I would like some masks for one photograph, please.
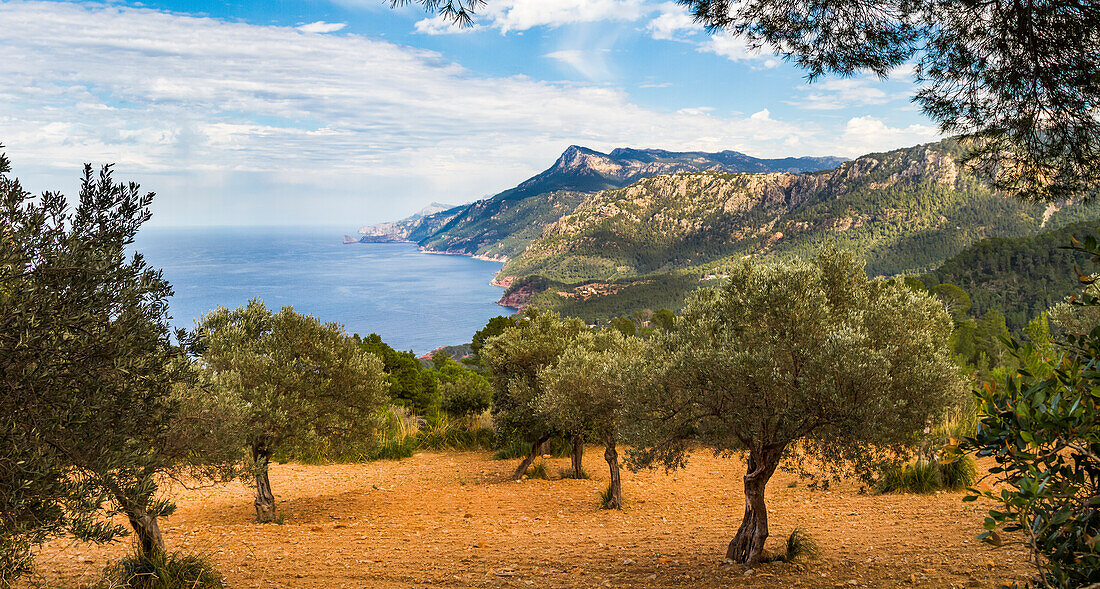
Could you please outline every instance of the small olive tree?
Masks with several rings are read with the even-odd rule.
[[[575,438],[590,435],[602,441],[605,446],[604,456],[610,470],[608,493],[603,508],[621,509],[621,482],[617,444],[617,415],[621,409],[625,360],[640,353],[641,343],[637,338],[623,336],[619,330],[610,328],[582,334],[564,351],[555,364],[541,369],[538,376],[542,393],[536,401],[537,410],[544,418]],[[575,476],[580,474],[580,465],[575,463],[573,467]]]
[[[682,466],[691,443],[703,443],[721,454],[741,453],[748,456],[744,481],[745,511],[740,527],[728,547],[727,558],[740,563],[758,563],[769,533],[765,499],[765,486],[782,461],[805,476],[813,476],[805,461],[813,460],[828,478],[847,473],[869,480],[883,464],[907,455],[932,417],[963,389],[950,353],[951,319],[934,297],[907,288],[901,280],[868,280],[862,266],[850,256],[829,250],[813,262],[758,265],[746,263],[735,269],[722,287],[700,290],[691,298],[674,328],[649,340],[649,352],[627,373],[637,376],[624,398],[624,439],[636,447],[631,456],[633,467],[662,463],[670,468]]]
[[[255,505],[257,520],[262,523],[276,520],[275,503],[268,472],[271,457],[283,445],[302,436],[314,434],[327,437],[372,436],[378,413],[386,400],[386,383],[381,359],[360,348],[338,323],[323,324],[314,317],[300,315],[287,306],[273,315],[259,300],[252,300],[246,307],[233,310],[218,308],[200,320],[191,338],[190,347],[219,382],[237,392],[248,408],[243,427],[252,458],[256,493]]]
[[[538,376],[539,371],[556,363],[561,355],[579,335],[588,331],[587,325],[579,319],[561,317],[555,313],[529,308],[513,325],[502,330],[501,334],[488,338],[480,352],[482,361],[489,371],[494,390],[492,410],[497,427],[507,434],[515,435],[531,443],[530,452],[516,469],[513,478],[519,480],[533,461],[542,445],[559,431],[554,423],[544,418],[537,410],[537,401],[544,391]],[[576,469],[583,449],[583,437],[574,439],[573,461]]]

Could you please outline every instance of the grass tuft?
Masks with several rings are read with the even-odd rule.
[[[150,556],[134,554],[108,566],[99,585],[99,589],[212,589],[224,587],[224,581],[220,574],[215,570],[207,557],[177,552],[162,552]]]
[[[508,460],[525,457],[530,453],[531,445],[524,441],[514,439],[503,445],[494,453],[493,458],[496,460]]]
[[[601,509],[613,509],[612,502],[613,497],[610,482],[600,494],[600,505],[599,505]]]
[[[797,560],[807,561],[817,559],[820,555],[820,550],[815,540],[803,528],[795,528],[787,538],[785,558],[786,562],[793,562]]]
[[[943,488],[943,480],[937,462],[920,460],[915,462],[889,468],[885,471],[875,485],[876,492],[880,494],[891,493],[907,493],[928,494]]]
[[[549,475],[546,463],[540,460],[531,465],[528,469],[526,475],[528,479],[540,479],[547,480],[549,479]]]
[[[949,490],[964,490],[974,485],[977,480],[977,471],[975,462],[970,456],[964,455],[949,462],[940,463],[938,466],[940,471],[943,487]]]
[[[566,478],[570,479],[577,478],[579,477],[574,477],[574,473],[572,468],[560,468],[559,471],[560,478],[566,479]],[[589,473],[582,468],[579,478],[584,479],[589,479],[590,477]]]

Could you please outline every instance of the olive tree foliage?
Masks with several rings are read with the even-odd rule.
[[[610,474],[608,500],[603,507],[617,509],[622,506],[617,423],[622,404],[626,359],[636,357],[642,346],[639,339],[625,336],[617,329],[610,328],[582,333],[566,348],[555,364],[544,367],[538,374],[541,396],[534,402],[539,415],[573,438],[593,437],[603,443]],[[574,476],[578,475],[579,464],[574,464]]]
[[[1100,78],[1096,74],[1100,61],[1100,6],[1088,0],[967,0],[679,0],[707,30],[739,36],[752,48],[776,52],[805,70],[811,81],[826,75],[853,76],[866,71],[883,78],[892,75],[911,76],[918,89],[914,99],[945,133],[960,134],[976,139],[967,159],[985,171],[997,188],[1031,199],[1046,200],[1095,196],[1100,185]],[[456,23],[466,24],[485,0],[412,0]],[[391,0],[396,6],[410,0]]]
[[[539,371],[555,364],[561,355],[579,335],[588,331],[587,325],[579,319],[561,317],[555,313],[528,308],[522,315],[514,319],[514,324],[486,341],[480,352],[481,360],[488,370],[493,387],[492,413],[498,429],[505,435],[517,437],[531,443],[531,450],[517,468],[513,476],[517,480],[523,476],[544,443],[561,430],[537,411],[537,400],[543,395],[543,384],[539,379]],[[578,451],[583,448],[583,439],[574,439],[574,462],[578,461]]]
[[[227,389],[234,391],[245,402],[247,410],[242,422],[242,430],[251,455],[256,494],[255,507],[258,522],[276,521],[275,502],[268,473],[271,457],[282,445],[306,435],[351,438],[373,436],[378,415],[386,400],[386,381],[381,359],[365,351],[336,323],[322,323],[313,317],[298,314],[289,306],[273,314],[258,300],[251,300],[246,307],[231,310],[220,307],[201,319],[190,337],[189,346],[214,379]]]
[[[141,551],[148,555],[165,547],[157,519],[171,514],[175,506],[161,496],[158,482],[164,474],[214,476],[229,470],[236,459],[231,443],[227,448],[186,430],[223,404],[194,414],[195,399],[203,393],[180,350],[170,344],[167,310],[171,287],[140,255],[126,253],[140,226],[149,219],[152,194],[142,194],[136,184],[115,183],[109,165],[96,174],[86,165],[75,209],[61,193],[49,192],[32,198],[9,173],[9,161],[0,154],[0,462],[0,586],[29,571],[31,547],[67,531],[83,540],[105,542],[129,533],[114,516],[127,519]]]
[[[924,428],[939,411],[961,395],[962,383],[950,353],[951,320],[940,302],[926,293],[912,290],[899,280],[868,280],[862,266],[850,255],[828,250],[812,261],[757,265],[746,263],[735,269],[721,287],[696,291],[672,330],[657,333],[627,373],[634,376],[625,396],[620,427],[626,443],[634,445],[630,458],[634,468],[662,464],[669,468],[682,467],[693,444],[705,444],[721,455],[743,454],[748,468],[744,478],[745,511],[742,523],[728,548],[726,557],[740,563],[758,563],[769,531],[764,486],[781,463],[805,476],[830,478],[847,474],[870,480],[883,465],[910,454]]]

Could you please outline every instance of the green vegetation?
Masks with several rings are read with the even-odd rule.
[[[609,499],[603,503],[606,508],[622,509],[619,456],[617,450],[617,419],[621,408],[626,359],[640,353],[641,347],[638,340],[615,329],[589,330],[578,335],[561,354],[554,364],[544,366],[538,373],[539,388],[543,393],[534,401],[534,408],[540,417],[574,439],[571,474],[573,478],[587,478],[583,470],[582,455],[584,440],[589,436],[601,440],[605,446],[605,458],[610,468]]]
[[[578,319],[564,319],[553,313],[544,313],[532,308],[527,310],[514,326],[504,329],[501,334],[488,340],[481,352],[481,357],[491,376],[494,390],[492,412],[497,426],[505,435],[520,439],[530,444],[530,452],[517,468],[513,476],[516,481],[522,477],[542,446],[560,431],[555,423],[538,413],[537,404],[544,391],[544,383],[539,380],[539,371],[556,363],[558,359],[581,334],[589,334],[588,326]],[[583,443],[583,439],[573,441],[575,447]]]
[[[246,417],[241,423],[251,455],[256,489],[255,505],[257,520],[262,523],[276,521],[275,502],[268,475],[268,466],[275,452],[293,440],[312,436],[327,440],[359,440],[372,438],[376,417],[383,403],[387,386],[382,361],[366,351],[336,323],[323,324],[315,318],[297,314],[289,306],[273,314],[255,299],[245,307],[234,310],[218,308],[201,319],[191,337],[191,348],[217,381],[238,394],[247,407]]]
[[[875,484],[875,492],[880,493],[908,493],[927,494],[942,490],[965,490],[977,480],[975,463],[970,456],[962,456],[952,460],[944,462],[921,460],[887,468]]]
[[[747,470],[744,480],[746,508],[740,529],[729,545],[726,557],[738,563],[759,563],[768,531],[764,497],[767,482],[784,458],[805,475],[825,476],[848,472],[869,481],[881,466],[911,453],[928,422],[959,397],[963,384],[949,350],[952,321],[939,301],[898,281],[868,280],[862,265],[849,254],[826,251],[814,262],[763,265],[741,264],[721,287],[697,291],[672,330],[659,332],[648,340],[648,349],[625,372],[634,377],[623,397],[625,422],[620,427],[633,447],[631,462],[636,467],[660,464],[673,468],[683,464],[691,444],[703,443],[718,453],[747,453]],[[804,467],[810,459],[821,468],[812,473]]]
[[[193,475],[200,481],[220,478],[233,468],[214,461],[235,457],[233,430],[222,428],[221,399],[192,372],[192,366],[170,342],[167,309],[171,286],[139,256],[125,252],[141,225],[149,219],[152,194],[141,194],[137,184],[116,183],[108,166],[96,174],[86,165],[78,201],[72,209],[64,196],[53,191],[34,198],[9,173],[8,159],[0,154],[0,440],[0,584],[7,586],[33,570],[33,547],[66,532],[83,541],[109,542],[129,533],[119,522],[128,521],[141,556],[154,558],[165,549],[158,520],[173,513],[174,503],[160,496],[160,484],[166,475]],[[211,391],[210,403],[197,399]]]
[[[867,260],[869,273],[887,275],[931,269],[975,241],[990,236],[1022,236],[1084,218],[1095,206],[1064,207],[1051,212],[1043,205],[1012,200],[995,195],[954,162],[963,153],[958,141],[947,140],[937,143],[864,156],[833,171],[787,176],[740,175],[705,172],[650,177],[628,187],[594,194],[572,214],[555,223],[521,255],[507,263],[502,273],[515,276],[537,275],[565,283],[657,275],[692,269],[719,269],[744,255],[764,255],[780,259],[809,255],[825,243],[854,252]]]
[[[104,572],[103,578],[98,585],[98,589],[220,589],[225,586],[222,577],[213,567],[208,558],[174,551],[169,552],[161,551],[150,555],[136,553],[110,565]]]
[[[438,381],[432,377],[412,351],[399,352],[383,342],[378,334],[371,334],[365,338],[355,337],[361,349],[374,355],[382,360],[390,397],[394,403],[407,407],[413,412],[420,415],[434,415],[439,413],[441,406],[441,398],[438,388]]]
[[[1081,283],[1070,269],[1083,266],[1088,259],[1088,255],[1065,248],[1074,242],[1094,233],[1100,222],[1091,220],[1076,223],[1034,236],[1015,238],[992,238],[979,241],[946,261],[935,270],[920,278],[929,288],[936,284],[949,283],[959,286],[969,295],[971,315],[981,317],[992,311],[1002,314],[1008,329],[1015,332],[1023,328],[1030,320],[1081,289]]]

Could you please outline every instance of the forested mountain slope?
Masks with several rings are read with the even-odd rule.
[[[1078,281],[1075,266],[1087,273],[1096,271],[1086,255],[1066,249],[1076,239],[1080,240],[1089,235],[1096,236],[1100,223],[1098,219],[1073,224],[1034,236],[1015,238],[992,238],[979,241],[943,263],[940,267],[920,278],[929,288],[942,283],[954,284],[965,290],[971,300],[970,315],[981,317],[991,310],[1000,311],[1005,317],[1006,324],[1011,331],[1021,329],[1032,319],[1067,297],[1082,291],[1083,285]]]
[[[955,163],[961,149],[955,141],[946,141],[860,157],[833,170],[814,173],[733,174],[717,172],[678,173],[647,178],[625,188],[603,191],[585,200],[576,211],[547,226],[538,239],[504,266],[503,275],[520,277],[534,275],[561,282],[605,281],[687,270],[719,272],[725,264],[747,256],[777,258],[809,254],[826,242],[865,256],[871,274],[890,274],[931,270],[972,243],[987,237],[1028,235],[1090,217],[1098,207],[1034,204],[995,195]]]

